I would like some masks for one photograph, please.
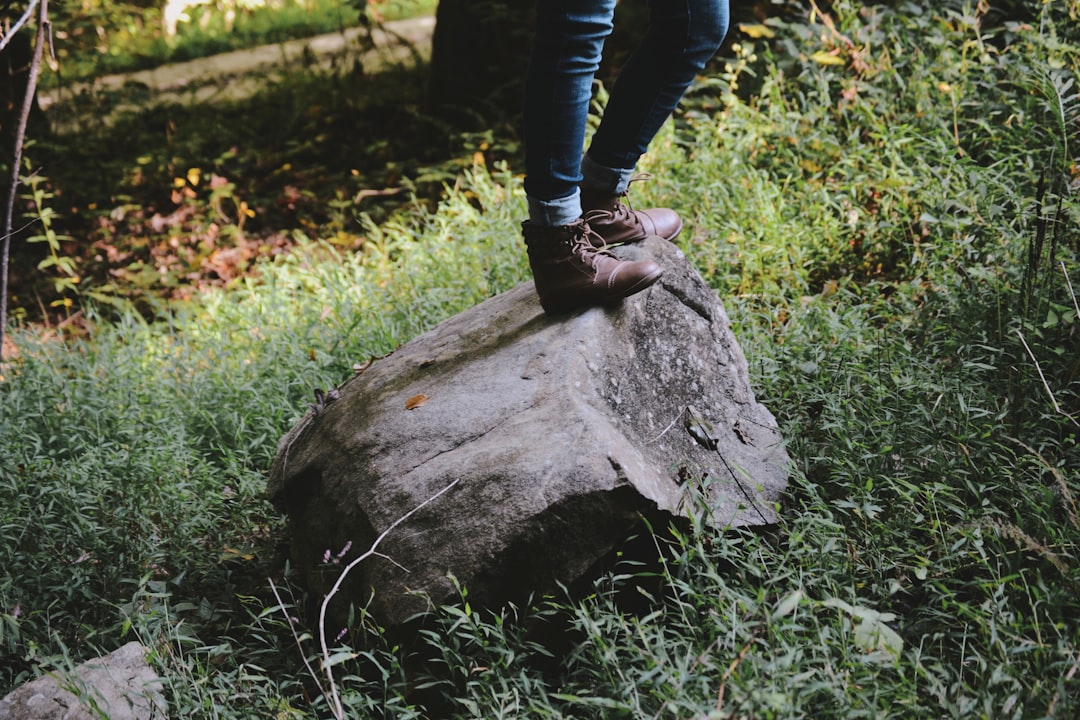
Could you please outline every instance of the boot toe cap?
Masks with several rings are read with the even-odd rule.
[[[676,237],[681,231],[683,227],[683,222],[680,216],[676,211],[665,208],[658,208],[645,211],[638,211],[648,219],[647,225],[651,224],[652,228],[651,234],[670,240]]]

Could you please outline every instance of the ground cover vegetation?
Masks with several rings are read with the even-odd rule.
[[[366,23],[386,21],[433,12],[435,6],[428,0],[208,0],[175,4],[181,12],[165,12],[163,3],[152,0],[132,0],[128,2],[110,2],[106,0],[79,0],[54,6],[53,19],[56,27],[51,66],[55,73],[44,77],[46,85],[55,85],[112,73],[126,73],[230,51],[342,30]]]
[[[678,243],[726,301],[760,398],[777,415],[792,457],[792,487],[770,533],[692,525],[642,534],[660,550],[657,568],[620,564],[584,592],[560,593],[490,614],[461,603],[436,609],[408,645],[389,640],[358,607],[351,634],[334,640],[328,685],[302,590],[291,584],[281,548],[285,529],[261,496],[277,440],[312,402],[312,390],[338,384],[360,364],[528,276],[516,225],[525,213],[516,149],[496,131],[445,145],[465,160],[430,165],[445,184],[439,200],[365,215],[347,173],[339,199],[312,182],[303,217],[274,251],[257,252],[226,282],[210,283],[151,266],[169,288],[121,273],[105,291],[88,279],[66,287],[67,324],[22,321],[14,328],[0,393],[0,693],[33,675],[138,638],[150,647],[176,717],[391,717],[396,718],[1075,717],[1080,708],[1080,310],[1079,299],[1080,3],[1057,1],[1000,8],[957,2],[871,6],[839,1],[792,17],[745,24],[654,145],[635,203],[676,206],[689,220]],[[117,238],[139,226],[149,247],[154,214],[126,199],[158,192],[157,207],[196,207],[163,244],[224,249],[283,217],[257,203],[256,180],[281,168],[255,164],[237,137],[233,153],[171,146],[146,153],[125,178],[86,181],[118,194],[74,203],[68,185],[40,184],[45,207],[99,207]],[[278,99],[302,133],[280,142],[317,153],[306,110]],[[414,189],[426,160],[399,167]],[[105,168],[88,150],[72,167]],[[238,132],[223,120],[207,136]]]

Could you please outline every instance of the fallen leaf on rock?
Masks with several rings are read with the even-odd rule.
[[[410,397],[406,402],[405,406],[407,410],[415,409],[425,404],[430,398],[426,395],[422,393]]]

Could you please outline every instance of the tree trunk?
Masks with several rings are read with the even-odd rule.
[[[432,44],[431,74],[428,95],[430,108],[445,119],[466,127],[490,127],[492,118],[519,113],[522,102],[522,89],[532,41],[533,5],[532,0],[439,0]]]
[[[431,73],[428,91],[429,109],[448,121],[470,128],[490,128],[493,119],[519,115],[523,102],[523,87],[531,50],[535,20],[535,0],[439,0],[432,44]],[[605,59],[597,78],[606,84],[613,81],[618,68],[643,34],[648,22],[646,2],[624,2],[617,6],[614,32],[606,44]]]

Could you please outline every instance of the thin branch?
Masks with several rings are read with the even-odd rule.
[[[15,203],[19,180],[19,169],[22,162],[22,154],[27,124],[35,96],[38,77],[44,49],[46,28],[48,24],[48,0],[40,0],[36,41],[31,64],[28,73],[27,85],[14,139],[13,157],[11,171],[11,177],[4,220],[3,238],[0,242],[0,354],[2,350],[7,323],[7,315],[10,245]]]
[[[27,9],[19,20],[14,23],[8,33],[2,38],[0,38],[0,52],[4,49],[21,28],[29,20],[38,4],[40,0],[32,0]]]
[[[1017,333],[1022,343],[1032,360],[1055,411],[1069,420],[1078,427],[1080,427],[1080,423],[1071,415],[1063,410],[1059,405],[1043,373],[1040,365],[1036,357],[1028,344],[1021,331],[1017,328]]]
[[[753,632],[750,638],[737,655],[731,662],[722,677],[718,693],[716,708],[717,715],[723,713],[724,698],[727,682],[738,666],[745,658],[749,652],[755,639]]]
[[[659,440],[664,435],[674,427],[674,426],[683,416],[685,412],[685,408],[682,408],[676,416],[668,426],[652,439],[647,441],[646,444],[651,444]]]
[[[340,589],[348,574],[362,562],[377,554],[377,548],[387,536],[410,517],[460,483],[460,478],[455,480],[395,521],[378,536],[367,551],[353,560],[344,568],[334,584],[324,598],[320,607],[318,627],[323,669],[328,685],[327,698],[332,704],[331,710],[339,720],[345,720],[346,716],[338,694],[332,670],[326,636],[325,624],[327,609],[332,598]]]
[[[40,221],[40,218],[35,218],[28,221],[18,228],[7,234],[0,236],[0,240],[4,240],[15,237]]]
[[[813,11],[812,15],[815,13],[820,16],[823,23],[833,36],[843,43],[849,49],[854,50],[856,46],[854,42],[848,37],[839,31],[831,17],[820,9],[814,0],[809,0]]]
[[[269,584],[281,610],[287,621],[294,640],[300,652],[301,658],[311,676],[318,686],[320,690],[326,697],[327,693],[318,675],[310,663],[304,650],[300,636],[296,629],[296,622],[287,609],[274,582],[270,579]]]
[[[1064,278],[1069,290],[1076,314],[1076,318],[1077,322],[1080,322],[1080,303],[1078,303],[1077,297],[1072,285],[1065,263],[1059,260],[1059,262]]]
[[[746,500],[757,513],[762,521],[763,525],[767,526],[770,524],[757,502],[751,493],[744,485],[737,475],[735,471],[717,447],[715,451]]]
[[[1080,653],[1078,653],[1076,660],[1064,677],[1065,682],[1070,682],[1076,675],[1079,668],[1080,670]],[[1056,707],[1060,699],[1060,691],[1056,691],[1053,697],[1048,708],[1046,716],[1049,717],[1055,717]]]
[[[1059,491],[1062,496],[1062,504],[1071,523],[1076,529],[1080,531],[1080,512],[1068,486],[1065,474],[1051,463],[1039,452],[1033,447],[1016,438],[1007,438],[1026,450],[1039,461],[1046,470],[1051,473],[1057,483]]]

